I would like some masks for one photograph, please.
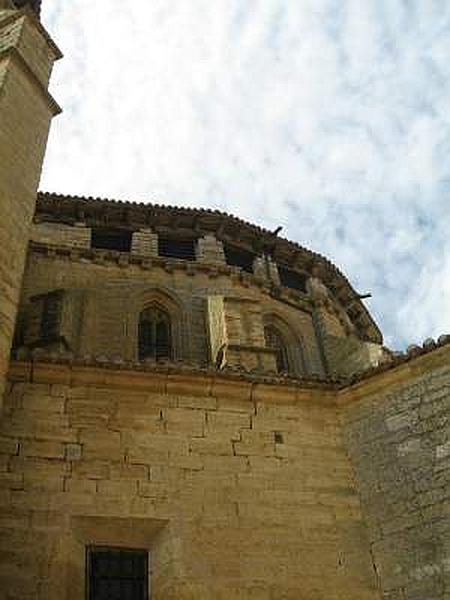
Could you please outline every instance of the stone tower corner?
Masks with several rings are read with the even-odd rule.
[[[51,119],[61,111],[48,92],[48,85],[54,61],[61,57],[60,52],[38,19],[40,3],[15,3],[3,0],[0,3],[0,311],[0,399],[3,394],[15,321],[31,221],[34,213],[37,191]],[[24,8],[16,8],[21,4]]]

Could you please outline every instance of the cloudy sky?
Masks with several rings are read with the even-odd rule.
[[[283,225],[283,235],[331,258],[345,272],[357,290],[374,294],[367,305],[384,331],[386,344],[396,348],[450,331],[450,5],[446,0],[127,0],[43,0],[43,21],[66,55],[53,72],[52,91],[65,112],[54,121],[41,184],[42,190],[226,210],[269,229]]]

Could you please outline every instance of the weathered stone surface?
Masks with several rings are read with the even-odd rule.
[[[315,391],[297,405],[295,389],[291,395],[276,386],[256,410],[252,398],[233,400],[224,396],[204,395],[199,375],[188,396],[135,391],[124,373],[118,387],[103,387],[103,369],[90,370],[91,384],[80,387],[52,383],[52,365],[48,365],[46,383],[14,382],[6,399],[3,429],[14,428],[14,438],[6,438],[2,449],[9,461],[0,483],[6,494],[0,517],[5,571],[0,570],[0,583],[11,598],[60,599],[64,589],[68,599],[81,600],[85,574],[84,557],[86,543],[151,547],[152,557],[152,598],[255,598],[309,598],[372,600],[379,599],[357,493],[343,443],[335,434],[338,413],[332,404],[321,405]],[[62,433],[40,431],[38,439],[30,437],[35,419],[42,421],[49,414]],[[24,547],[34,569],[15,569],[16,556],[23,555]],[[17,395],[34,400],[16,406]],[[28,515],[29,531],[23,529],[23,514]],[[60,582],[58,589],[52,588],[55,572]],[[42,519],[49,510],[56,518],[49,520]],[[51,413],[52,401],[58,403],[58,411]],[[149,533],[136,539],[143,527]],[[56,364],[54,377],[62,376]],[[20,415],[21,429],[14,425]],[[65,443],[69,431],[74,439]]]
[[[450,379],[448,336],[409,347],[407,354],[396,357],[381,347],[381,335],[357,295],[333,265],[319,256],[263,230],[217,212],[145,206],[40,194],[35,223],[30,227],[50,119],[60,109],[46,91],[52,66],[59,52],[32,14],[13,10],[28,3],[38,11],[41,2],[0,0],[0,396],[7,398],[0,429],[0,596],[8,600],[81,600],[85,597],[86,547],[92,544],[151,549],[153,599],[161,600],[447,600],[450,590]],[[138,352],[139,315],[151,302],[169,313],[171,324],[171,364],[149,366]],[[159,256],[159,234],[193,241],[189,261]],[[129,251],[92,247],[91,231],[101,223],[113,237],[125,229]],[[289,379],[274,379],[276,353],[264,335],[268,324],[279,327]],[[19,304],[19,345],[13,355],[30,362],[10,363],[9,351]],[[316,383],[333,373],[353,378],[354,386]],[[301,280],[300,287],[285,281],[291,266]],[[27,242],[31,241],[27,270],[22,282]],[[233,373],[228,377],[210,368],[211,364]]]
[[[378,384],[368,397],[361,396],[357,403],[348,403],[342,414],[345,439],[354,468],[361,497],[363,514],[368,525],[373,555],[385,598],[412,600],[427,599],[444,600],[448,593],[448,566],[450,562],[450,452],[449,448],[450,430],[450,366],[432,368],[418,376],[407,378],[401,382],[387,382],[381,375]]]
[[[0,227],[0,411],[21,286],[31,222],[35,207],[36,195],[51,117],[57,110],[56,105],[47,92],[48,82],[53,63],[58,56],[58,50],[30,16],[6,10],[0,5],[0,208],[1,212]]]

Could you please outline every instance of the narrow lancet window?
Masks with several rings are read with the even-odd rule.
[[[277,373],[287,373],[289,370],[289,365],[287,349],[285,344],[281,335],[275,327],[269,325],[264,328],[266,348],[267,347],[275,351]]]
[[[157,360],[170,359],[172,356],[172,345],[171,322],[169,314],[163,309],[158,306],[150,306],[141,313],[139,323],[139,330],[138,334],[139,340],[138,348],[140,360],[150,358]]]

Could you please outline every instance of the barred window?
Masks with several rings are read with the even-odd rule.
[[[171,258],[175,258],[183,260],[196,261],[195,243],[194,240],[171,239],[160,237],[158,239],[158,255]]]
[[[91,235],[91,244],[92,248],[121,251],[122,252],[128,252],[131,250],[132,238],[132,231],[109,228],[93,228]]]
[[[134,550],[119,548],[104,548],[92,547],[87,549],[88,600],[148,600],[148,552],[144,550]]]
[[[271,325],[264,327],[265,341],[267,347],[275,351],[276,359],[277,372],[282,373],[287,373],[289,370],[289,365],[287,348],[281,335],[276,328]]]
[[[140,314],[138,337],[138,349],[139,359],[143,360],[147,358],[152,358],[156,360],[167,359],[172,358],[172,333],[171,320],[169,314],[161,307],[155,305],[147,308]]]

